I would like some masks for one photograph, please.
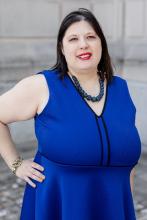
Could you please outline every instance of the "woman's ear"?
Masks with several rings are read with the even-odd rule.
[[[64,56],[64,51],[62,46],[61,49],[62,53]]]
[[[63,56],[64,54],[63,44],[59,44],[61,45],[61,49]]]

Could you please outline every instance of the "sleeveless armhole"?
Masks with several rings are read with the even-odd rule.
[[[44,70],[44,71],[36,73],[37,74],[42,74],[43,75],[46,82],[47,87],[49,96],[47,102],[42,110],[39,114],[37,112],[36,115],[35,114],[34,118],[39,117],[44,113],[45,113],[48,107],[50,100],[51,96],[51,92],[49,88],[49,83],[47,77],[47,75],[45,75],[50,73],[46,70]]]
[[[127,81],[124,79],[124,81],[126,89],[127,96],[128,96],[133,109],[134,109],[134,110],[136,114],[136,107],[130,93]]]

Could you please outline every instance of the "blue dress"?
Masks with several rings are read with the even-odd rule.
[[[38,142],[38,146],[35,154],[34,161],[40,164],[44,167],[43,173],[46,177],[42,183],[32,180],[36,185],[36,189],[26,183],[21,211],[20,220],[136,220],[133,199],[130,184],[130,173],[133,168],[137,164],[141,154],[141,143],[138,131],[135,125],[136,108],[130,96],[127,84],[125,80],[118,76],[113,76],[112,82],[107,84],[105,101],[102,113],[98,116],[81,96],[67,73],[63,81],[59,77],[59,71],[45,70],[39,74],[43,74],[48,85],[50,96],[48,102],[42,112],[34,116],[35,132]]]

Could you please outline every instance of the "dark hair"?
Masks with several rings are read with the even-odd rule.
[[[100,76],[103,80],[106,76],[108,82],[112,80],[113,73],[113,69],[111,64],[111,60],[108,51],[107,43],[105,37],[99,24],[97,20],[93,14],[87,9],[83,8],[79,8],[79,9],[68,14],[63,20],[60,26],[57,38],[57,59],[56,64],[52,67],[50,68],[53,70],[58,70],[60,74],[59,76],[62,80],[64,78],[65,74],[67,74],[68,69],[66,61],[61,49],[62,47],[62,41],[66,31],[70,25],[76,22],[78,22],[82,20],[89,22],[99,37],[101,41],[102,49],[102,53],[100,61],[97,68],[100,72],[99,73]]]

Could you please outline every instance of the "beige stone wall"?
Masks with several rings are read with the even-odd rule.
[[[8,0],[0,0],[0,78],[3,83],[10,80],[14,80],[14,82],[27,75],[32,71],[36,71],[51,65],[55,62],[56,56],[56,40],[58,29],[63,18],[69,12],[80,7],[85,7],[93,11],[93,12],[99,21],[105,34],[112,59],[117,68],[115,73],[121,75],[127,79],[131,95],[137,109],[136,122],[137,127],[141,136],[142,143],[147,144],[147,137],[146,133],[147,127],[147,72],[147,0],[84,0],[67,0],[13,0],[13,3]],[[14,134],[20,133],[18,128],[14,125]]]
[[[80,7],[85,7],[92,10],[99,21],[105,33],[113,58],[127,60],[136,60],[147,61],[147,1],[145,0],[95,0],[80,1],[74,0],[53,0],[55,1],[47,0],[15,0],[10,4],[10,0],[0,0],[0,66],[3,67],[22,66],[46,64],[54,62],[56,54],[55,48],[58,29],[61,22],[65,15],[69,12]]]

